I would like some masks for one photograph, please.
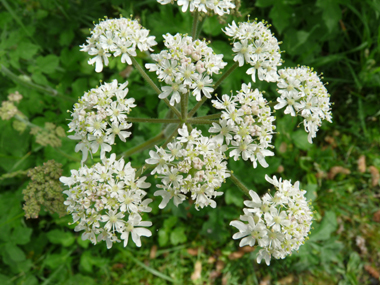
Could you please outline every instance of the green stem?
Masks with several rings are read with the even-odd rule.
[[[184,94],[181,94],[181,117],[183,121],[186,121],[187,117],[188,98],[188,93]]]
[[[230,178],[235,185],[245,194],[250,197],[249,192],[250,190],[235,176],[231,171],[231,174]]]
[[[178,128],[182,125],[178,125],[174,130],[167,138],[167,139],[161,147],[164,149],[165,147],[166,149],[167,144],[171,142],[176,135],[178,131]],[[155,165],[148,164],[144,164],[136,173],[137,175],[135,176],[139,177],[142,176],[144,172],[150,168],[154,167]]]
[[[214,89],[214,92],[224,80],[239,66],[239,63],[237,62],[235,62],[222,76],[214,85],[213,87]]]
[[[216,113],[218,114],[214,114],[198,117],[195,118],[197,119],[219,119],[221,117],[222,113]]]
[[[200,20],[197,28],[197,31],[196,38],[199,39],[201,31],[202,31],[202,28],[205,20],[204,18],[201,22]]]
[[[193,41],[196,40],[197,30],[198,23],[199,13],[197,9],[194,13],[193,23],[192,28],[192,34],[191,34]]]
[[[178,119],[167,119],[149,118],[142,118],[128,117],[126,120],[129,122],[138,122],[155,123],[162,123],[166,124],[173,123],[178,123],[182,122]]]
[[[187,123],[192,124],[212,124],[213,122],[217,123],[219,121],[204,119],[199,119],[198,117],[193,119],[192,118],[187,120]]]
[[[193,108],[188,114],[188,118],[194,117],[193,116],[196,112],[205,102],[208,98],[205,96],[203,96],[203,97],[200,102],[199,100],[196,105]]]
[[[172,283],[176,283],[176,281],[170,277],[166,275],[165,275],[159,271],[150,267],[146,265],[142,262],[135,258],[131,252],[127,251],[123,251],[127,257],[129,259],[130,259],[139,266],[146,270],[152,274],[160,278],[170,282]]]
[[[1,65],[1,72],[8,77],[13,81],[16,83],[29,87],[41,92],[48,94],[53,97],[58,97],[68,101],[74,102],[78,101],[73,98],[66,96],[62,94],[58,91],[50,87],[46,87],[38,85],[20,78],[10,70],[3,65]]]
[[[157,94],[161,94],[162,93],[161,91],[144,70],[140,64],[136,61],[134,57],[131,57],[132,62],[134,66],[139,72],[141,75],[147,82],[155,91]],[[181,118],[181,114],[175,107],[171,106],[168,99],[167,98],[163,99],[163,100],[171,110],[175,113],[178,118]]]
[[[137,146],[132,148],[127,151],[123,152],[119,157],[127,157],[131,156],[131,155],[142,151],[151,147],[159,142],[165,138],[164,133],[163,131],[156,136]]]

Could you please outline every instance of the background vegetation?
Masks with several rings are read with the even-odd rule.
[[[144,238],[141,250],[130,243],[126,249],[119,245],[108,251],[103,243],[94,246],[81,240],[80,233],[74,233],[70,216],[51,215],[43,209],[37,219],[24,219],[22,190],[31,182],[25,171],[52,159],[62,164],[64,176],[80,166],[80,154],[74,153],[75,142],[59,135],[52,123],[67,130],[68,110],[84,92],[98,85],[100,80],[109,81],[114,78],[129,81],[130,95],[136,98],[139,107],[133,110],[135,117],[163,116],[166,109],[136,71],[114,60],[101,74],[96,74],[93,67],[87,65],[87,55],[79,51],[95,21],[104,16],[113,17],[133,15],[156,36],[161,48],[163,33],[190,33],[192,16],[181,12],[176,5],[161,6],[156,1],[98,0],[0,0],[0,100],[6,101],[8,95],[17,91],[24,96],[17,108],[26,116],[10,120],[0,120],[0,284],[164,284],[169,283],[194,284],[379,284],[380,266],[380,196],[379,178],[380,160],[380,117],[380,0],[274,0],[242,1],[241,18],[230,16],[224,21],[243,21],[249,17],[268,20],[273,26],[272,30],[283,43],[285,66],[308,65],[323,73],[333,103],[333,124],[323,124],[313,145],[307,143],[305,133],[297,120],[277,114],[276,156],[268,160],[270,167],[254,169],[240,161],[230,163],[231,167],[247,186],[263,194],[266,190],[264,173],[280,175],[287,179],[300,180],[316,211],[314,228],[307,243],[295,254],[283,260],[273,260],[270,267],[255,262],[255,252],[241,248],[230,238],[235,230],[227,224],[240,215],[245,197],[230,181],[222,189],[225,193],[218,201],[217,209],[204,209],[198,212],[189,203],[179,207],[169,207],[162,211],[158,209],[159,199],[154,200],[152,238]],[[233,56],[218,19],[212,17],[205,19],[201,36],[210,40],[216,52],[225,54],[225,59],[231,64]],[[120,153],[159,133],[161,125],[134,123],[133,140],[117,145],[116,152]],[[251,81],[243,69],[228,78],[221,87],[219,95],[239,88],[241,81]],[[257,83],[271,100],[276,100],[275,85]],[[146,151],[130,157],[136,168],[148,155]],[[56,130],[54,143],[46,144],[46,136]],[[139,54],[140,62],[150,61],[146,54]],[[210,110],[210,105],[200,109],[203,115]],[[29,134],[33,127],[35,135]]]

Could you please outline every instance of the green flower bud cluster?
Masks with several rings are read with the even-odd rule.
[[[41,165],[29,170],[27,175],[31,178],[31,181],[27,187],[23,192],[25,203],[23,207],[26,218],[37,218],[42,206],[51,214],[58,213],[60,217],[66,215],[66,207],[64,204],[64,197],[62,191],[61,184],[59,180],[62,174],[62,165],[52,160],[51,160]]]
[[[61,126],[56,127],[56,125],[52,123],[48,122],[45,123],[45,128],[43,129],[39,127],[33,127],[31,130],[30,134],[35,135],[37,143],[43,146],[51,145],[53,147],[60,147],[61,145],[61,141],[60,137],[65,137],[66,135],[64,130]]]
[[[22,98],[22,95],[20,94],[16,91],[16,92],[9,95],[8,96],[8,101],[3,101],[0,108],[0,116],[2,120],[8,120],[12,118],[19,112],[17,108],[14,103],[17,103],[17,105]]]

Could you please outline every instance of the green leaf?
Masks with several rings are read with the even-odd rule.
[[[270,6],[276,3],[276,0],[258,0],[255,2],[255,6],[257,7],[261,7],[262,8]]]
[[[342,16],[342,12],[336,0],[318,0],[316,4],[316,6],[322,8],[323,11],[322,18],[330,33],[335,29],[338,27],[338,23]]]
[[[336,231],[338,226],[336,218],[335,212],[331,211],[327,211],[329,212],[326,212],[324,217],[320,225],[316,226],[310,237],[310,241],[321,241],[329,239],[332,233]]]
[[[39,69],[42,72],[46,74],[48,74],[53,73],[58,66],[59,62],[59,58],[55,55],[51,54],[44,57],[43,56],[39,56],[36,60],[36,63]]]
[[[171,232],[170,236],[170,240],[173,245],[175,245],[186,242],[187,241],[187,237],[185,234],[185,228],[183,227],[177,227]]]
[[[158,232],[158,240],[160,247],[166,246],[168,242],[169,238],[167,233],[164,229],[160,229]]]
[[[85,251],[81,256],[80,261],[80,265],[82,269],[86,272],[92,272],[93,263],[92,260],[92,256],[89,251]]]
[[[240,191],[235,187],[232,189],[228,189],[225,194],[225,200],[227,204],[228,205],[233,204],[241,208],[242,206],[243,208],[243,193]]]
[[[22,42],[18,45],[17,50],[16,50],[20,58],[26,59],[27,60],[32,58],[38,51],[40,47],[39,46],[26,41],[27,42]]]
[[[166,230],[170,230],[177,222],[178,218],[176,216],[172,216],[168,218],[164,221],[164,227]]]
[[[5,252],[9,255],[10,259],[14,261],[15,262],[20,262],[25,260],[26,258],[25,253],[16,245],[12,243],[7,243],[4,247]]]
[[[310,149],[312,146],[313,145],[308,142],[308,134],[303,130],[297,130],[291,134],[291,137],[296,147],[300,148],[298,149],[306,150]]]
[[[286,5],[279,1],[277,1],[273,8],[271,10],[268,16],[272,19],[274,27],[277,29],[280,34],[284,31],[285,28],[289,26],[290,22],[291,14],[292,16],[293,11],[290,6]]]
[[[61,46],[65,46],[69,45],[72,41],[75,35],[72,29],[70,29],[63,31],[60,35],[60,37],[59,42]]]
[[[47,233],[47,237],[50,242],[54,244],[60,244],[64,246],[65,247],[67,247],[71,245],[75,242],[75,238],[72,232],[66,232],[56,229]]]
[[[13,230],[11,240],[15,242],[16,244],[20,244],[22,245],[26,244],[30,241],[32,232],[33,230],[30,228],[24,227],[18,226],[20,227],[17,227]]]
[[[202,27],[204,32],[212,36],[216,36],[222,33],[222,26],[219,22],[217,17],[215,16],[211,17],[206,17],[206,19],[204,21],[203,27]]]

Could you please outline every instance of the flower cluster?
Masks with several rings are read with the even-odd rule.
[[[317,74],[317,73],[308,67],[302,66],[303,67],[281,69],[278,73],[280,77],[277,85],[280,89],[277,91],[282,95],[277,98],[278,104],[273,108],[280,109],[286,106],[284,113],[292,116],[296,116],[296,113],[300,115],[304,118],[304,123],[305,131],[309,133],[308,140],[312,144],[312,138],[316,138],[316,133],[323,120],[331,121],[332,117],[331,112],[329,95],[327,90]]]
[[[304,196],[306,191],[300,190],[298,180],[293,186],[289,180],[280,181],[274,175],[273,179],[266,175],[266,180],[277,188],[276,192],[273,197],[267,193],[261,198],[252,190],[248,191],[253,200],[243,202],[248,208],[244,208],[244,215],[239,216],[241,221],[233,221],[229,224],[237,228],[239,232],[233,235],[233,239],[238,239],[242,238],[239,245],[242,247],[246,245],[253,246],[257,243],[261,247],[256,260],[259,264],[263,258],[268,266],[272,256],[277,259],[283,258],[299,248],[306,238],[309,232],[313,217],[312,213]]]
[[[105,240],[107,244],[107,248],[111,248],[113,243],[124,239],[124,247],[128,242],[129,234],[131,234],[132,239],[137,246],[141,246],[140,236],[151,236],[151,231],[145,228],[153,224],[149,221],[143,221],[140,212],[150,212],[151,208],[148,205],[153,199],[143,199],[147,193],[142,189],[150,187],[150,183],[145,182],[146,177],[137,178],[135,169],[131,167],[130,162],[126,164],[123,159],[116,160],[116,155],[112,154],[110,159],[106,159],[90,168],[86,166],[82,167],[78,170],[71,170],[71,177],[61,177],[60,181],[69,187],[69,190],[62,192],[68,196],[65,202],[68,212],[72,214],[73,220],[76,224],[75,231],[84,231],[81,238],[84,240],[88,239],[94,244],[100,241]]]
[[[228,154],[236,160],[242,157],[245,161],[249,159],[252,161],[254,169],[257,167],[257,161],[264,167],[268,167],[265,157],[274,155],[273,151],[267,150],[273,145],[270,145],[275,127],[273,124],[275,117],[271,115],[271,110],[259,89],[252,90],[250,82],[247,86],[243,82],[241,91],[234,96],[223,95],[221,101],[220,99],[212,101],[215,108],[223,110],[219,124],[213,122],[213,126],[209,130],[210,133],[216,133],[215,140],[221,145],[225,142],[226,146],[230,146],[231,152]]]
[[[252,81],[255,82],[256,78],[256,72],[257,70],[258,79],[262,81],[272,82],[276,82],[278,78],[277,71],[277,67],[282,64],[279,43],[276,38],[272,34],[268,25],[264,22],[240,22],[238,27],[234,21],[226,27],[224,31],[226,35],[233,38],[234,41],[233,50],[236,54],[234,58],[234,61],[239,63],[239,66],[243,66],[244,61],[253,66],[247,70],[247,74],[252,74]]]
[[[213,80],[209,77],[213,74],[218,72],[228,64],[222,61],[223,54],[215,54],[212,48],[208,47],[206,42],[199,40],[193,41],[192,37],[179,34],[174,35],[164,34],[165,46],[169,49],[161,51],[159,54],[152,54],[152,57],[158,64],[145,64],[146,68],[152,72],[156,72],[158,79],[164,81],[168,86],[162,86],[162,92],[158,97],[162,99],[168,97],[171,93],[170,105],[181,102],[181,94],[185,94],[192,90],[192,95],[195,96],[197,101],[201,101],[201,94],[211,99],[211,94],[214,90],[212,87]]]
[[[51,214],[57,213],[61,217],[65,216],[66,212],[66,208],[64,204],[64,196],[62,193],[62,186],[58,179],[62,176],[62,164],[58,163],[53,160],[49,160],[48,162],[43,163],[43,166],[38,166],[27,171],[27,175],[31,180],[26,189],[23,190],[24,199],[25,203],[23,207],[27,219],[32,218],[37,218],[42,207]]]
[[[124,130],[131,127],[132,123],[127,123],[126,119],[131,109],[136,106],[134,103],[135,99],[131,98],[127,99],[128,87],[127,89],[128,81],[122,84],[118,84],[117,80],[113,80],[112,83],[106,83],[97,88],[92,89],[84,94],[74,106],[72,114],[72,121],[68,124],[70,128],[69,132],[74,132],[76,133],[68,137],[75,140],[80,140],[75,149],[76,152],[83,151],[82,161],[86,161],[88,154],[88,150],[92,153],[96,153],[100,146],[100,155],[101,159],[105,159],[105,152],[111,151],[116,135],[124,142],[132,134]]]
[[[216,207],[216,202],[212,199],[223,194],[216,191],[230,174],[227,168],[227,162],[223,160],[226,158],[223,153],[226,150],[217,145],[215,141],[207,137],[202,136],[201,132],[197,129],[193,129],[190,134],[185,124],[178,132],[180,136],[177,138],[178,142],[171,143],[167,144],[168,152],[161,147],[156,147],[158,150],[149,152],[151,157],[145,161],[149,164],[157,165],[152,172],[152,174],[158,173],[158,178],[161,178],[162,184],[156,186],[162,189],[155,192],[154,196],[162,196],[163,200],[159,206],[161,209],[165,207],[172,197],[176,207],[186,199],[186,194],[190,193],[191,199],[195,201],[196,209],[207,206]]]
[[[141,51],[153,50],[151,47],[156,45],[155,36],[149,36],[149,31],[141,26],[138,21],[127,18],[105,20],[97,24],[91,32],[91,36],[87,40],[87,44],[81,45],[81,51],[83,51],[94,57],[87,62],[92,65],[95,63],[95,72],[101,72],[103,68],[103,64],[107,67],[109,62],[108,58],[112,53],[114,57],[121,56],[121,62],[124,63],[132,64],[131,57],[135,57],[137,48]]]
[[[234,9],[235,5],[232,0],[178,0],[178,5],[183,7],[182,8],[182,12],[186,12],[190,5],[190,12],[194,12],[196,10],[200,12],[208,13],[212,11],[220,16],[222,16],[225,14],[230,14],[230,9]],[[159,3],[163,5],[168,4],[173,2],[173,0],[157,0],[158,2]]]

